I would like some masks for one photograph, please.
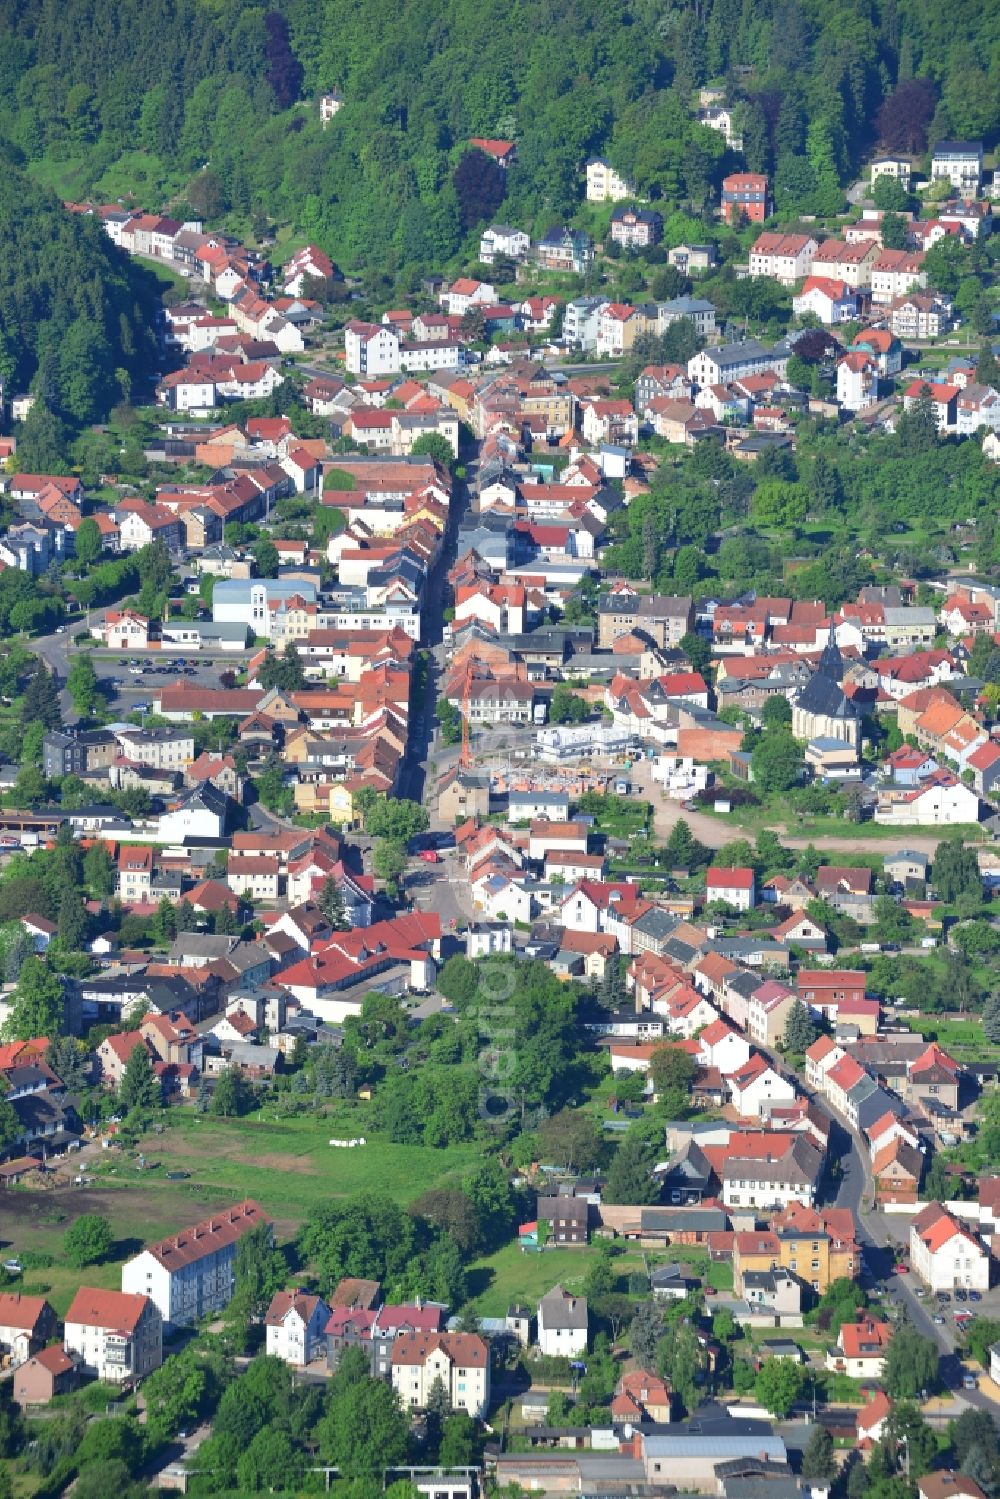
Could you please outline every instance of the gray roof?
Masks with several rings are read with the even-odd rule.
[[[271,579],[221,579],[215,583],[213,591],[213,612],[220,604],[232,607],[249,607],[253,591],[264,588],[269,603],[281,602],[298,594],[308,602],[314,602],[318,591],[313,583],[298,579],[290,581]]]
[[[779,1159],[743,1158],[736,1154],[728,1156],[723,1163],[722,1174],[724,1180],[751,1178],[756,1181],[774,1184],[800,1184],[815,1185],[822,1171],[823,1159],[819,1151],[801,1134]]]
[[[706,300],[685,296],[681,296],[658,305],[660,312],[667,312],[682,316],[689,316],[695,314],[704,314],[715,311],[714,305]]]
[[[538,1310],[548,1329],[559,1328],[587,1331],[588,1326],[588,1311],[586,1298],[572,1296],[557,1284],[540,1300]]]

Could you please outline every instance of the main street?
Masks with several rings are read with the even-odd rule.
[[[917,1297],[914,1275],[897,1273],[894,1267],[899,1262],[899,1249],[908,1236],[909,1214],[890,1215],[867,1208],[866,1203],[874,1203],[874,1185],[871,1174],[869,1153],[863,1137],[844,1123],[822,1096],[807,1088],[800,1077],[801,1090],[832,1125],[829,1159],[839,1161],[840,1171],[833,1207],[850,1209],[857,1227],[869,1282],[883,1286],[891,1303],[907,1316],[919,1333],[936,1344],[940,1352],[942,1384],[954,1394],[959,1414],[964,1405],[975,1406],[995,1416],[1000,1415],[1000,1403],[982,1389],[966,1390],[963,1384],[966,1371],[962,1364],[955,1326],[949,1315],[942,1324],[936,1324],[923,1298]]]

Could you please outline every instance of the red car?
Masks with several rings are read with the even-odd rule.
[[[896,1274],[904,1275],[909,1273],[909,1266],[900,1262],[894,1265],[893,1269]]]
[[[419,856],[422,861],[431,864],[439,864],[441,860],[437,852],[432,849],[426,849],[420,852]]]

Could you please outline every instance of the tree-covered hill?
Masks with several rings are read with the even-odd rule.
[[[115,162],[138,153],[160,171],[160,180],[210,219],[223,214],[244,227],[276,220],[319,240],[344,266],[404,279],[470,246],[470,215],[452,180],[471,135],[516,138],[519,163],[510,171],[503,214],[537,233],[580,206],[582,163],[602,150],[647,193],[669,204],[713,202],[720,176],[741,161],[725,154],[721,135],[695,123],[696,88],[721,81],[738,107],[748,167],[774,171],[780,207],[825,211],[840,204],[840,187],[876,141],[918,152],[936,137],[985,134],[992,145],[1000,120],[1000,41],[994,0],[972,0],[951,9],[929,0],[700,0],[687,4],[638,0],[276,0],[272,9],[235,0],[10,0],[0,14],[0,132],[27,163],[71,164],[81,191],[112,181]],[[336,86],[345,106],[325,131],[320,128],[315,98]]]
[[[49,410],[72,425],[98,420],[148,372],[155,345],[156,287],[151,277],[111,244],[98,220],[67,212],[55,196],[20,173],[6,168],[0,176],[0,365],[8,390],[35,387]]]

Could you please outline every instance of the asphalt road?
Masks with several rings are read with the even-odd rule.
[[[965,1390],[962,1383],[965,1372],[959,1354],[952,1306],[944,1307],[945,1323],[939,1326],[932,1321],[938,1308],[931,1298],[916,1297],[917,1280],[910,1274],[897,1274],[893,1267],[898,1261],[898,1248],[908,1232],[908,1217],[862,1211],[863,1199],[872,1197],[867,1150],[860,1137],[847,1128],[822,1096],[805,1089],[812,1102],[833,1124],[829,1157],[840,1162],[840,1172],[833,1206],[852,1210],[870,1280],[884,1287],[890,1300],[912,1322],[921,1335],[933,1341],[940,1351],[942,1383],[955,1394],[960,1410],[963,1402],[998,1416],[1000,1405],[982,1390]]]

